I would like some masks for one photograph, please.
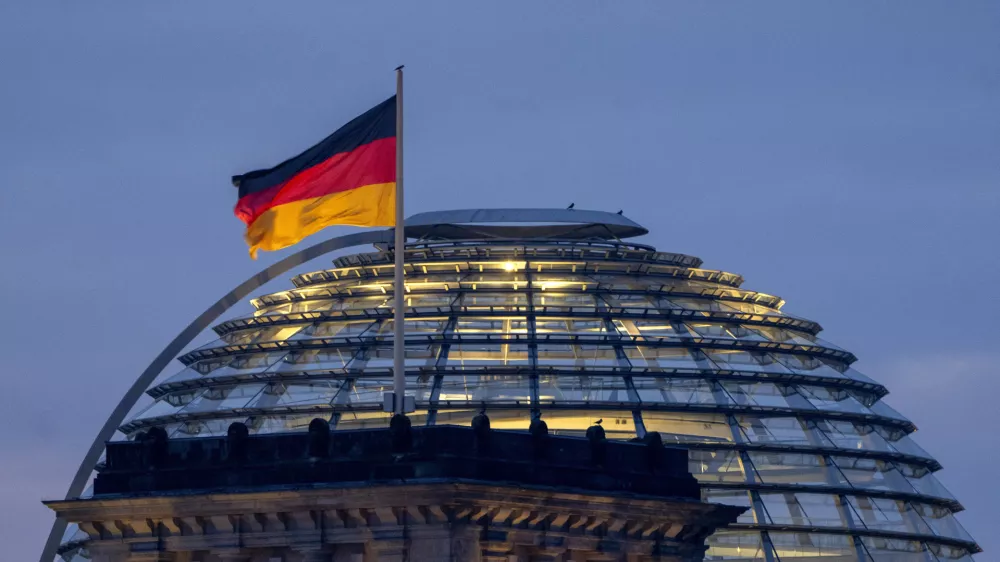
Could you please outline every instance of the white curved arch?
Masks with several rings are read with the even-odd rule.
[[[173,339],[135,381],[117,405],[97,435],[80,465],[66,494],[67,500],[81,495],[98,460],[106,442],[112,438],[126,416],[147,388],[170,362],[206,328],[235,304],[266,283],[289,270],[330,252],[357,245],[393,242],[393,228],[351,234],[330,239],[306,248],[264,269],[235,288],[206,310]],[[40,557],[40,562],[52,562],[67,526],[66,520],[56,517]]]

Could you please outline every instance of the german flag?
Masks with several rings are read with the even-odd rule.
[[[232,178],[233,183],[239,190],[239,197],[234,212],[248,226],[244,237],[255,260],[258,249],[271,251],[290,246],[328,226],[335,225],[374,226],[393,226],[395,222],[396,172],[396,97],[393,96],[350,122],[308,150],[270,169],[254,171]]]

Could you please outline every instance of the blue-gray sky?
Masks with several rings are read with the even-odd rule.
[[[747,287],[785,296],[787,311],[822,322],[825,338],[857,353],[859,369],[891,388],[887,401],[918,424],[917,440],[946,466],[938,476],[968,508],[959,519],[995,558],[1000,500],[993,459],[1000,445],[995,425],[1000,392],[998,214],[1000,210],[1000,4],[990,1],[688,2],[244,2],[3,2],[0,6],[0,297],[6,320],[0,328],[3,391],[0,395],[0,534],[4,560],[29,560],[39,549],[52,517],[38,500],[62,495],[93,434],[131,381],[187,322],[233,286],[287,251],[250,262],[232,208],[235,198],[229,175],[276,164],[393,92],[392,67],[407,64],[407,211],[498,206],[551,206],[619,210],[653,230],[645,241],[666,250],[699,255],[708,266],[744,274]]]

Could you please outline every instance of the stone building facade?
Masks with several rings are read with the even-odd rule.
[[[550,436],[536,423],[533,433],[482,429],[483,415],[477,428],[427,427],[330,433],[321,419],[305,434],[250,436],[236,423],[227,438],[167,440],[163,433],[151,432],[137,442],[108,443],[107,464],[98,472],[93,498],[50,502],[46,504],[87,533],[93,562],[429,562],[628,561],[694,562],[704,559],[705,539],[718,527],[735,521],[744,508],[702,503],[698,483],[687,471],[686,450],[665,447],[654,438],[632,443],[607,442],[598,425],[589,439]]]

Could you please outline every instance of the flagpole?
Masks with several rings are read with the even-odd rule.
[[[394,413],[405,414],[405,382],[404,308],[405,304],[404,263],[405,251],[403,161],[403,65],[395,68],[396,76],[396,193],[394,255],[394,323],[393,372],[394,388]]]

